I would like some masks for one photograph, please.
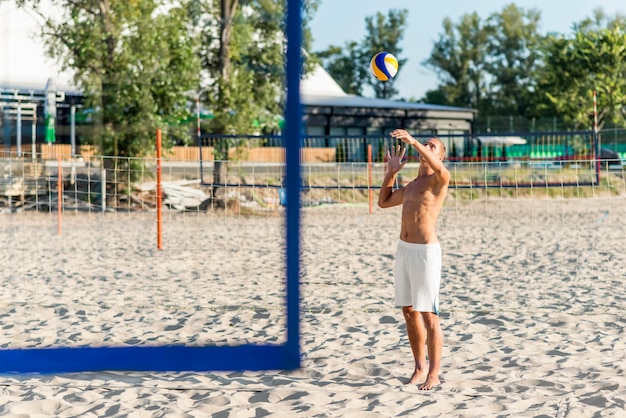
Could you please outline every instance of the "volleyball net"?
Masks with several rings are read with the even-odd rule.
[[[54,293],[39,281],[67,258],[81,269],[70,275],[100,277],[102,299],[80,298],[81,303],[110,306],[169,309],[196,307],[215,311],[284,309],[281,290],[284,285],[284,228],[286,208],[285,162],[204,162],[204,176],[199,172],[199,159],[176,160],[165,157],[162,164],[163,252],[157,249],[157,197],[156,164],[154,158],[132,161],[117,159],[67,159],[27,161],[6,157],[2,162],[5,173],[2,210],[7,227],[4,232],[8,260],[22,260],[14,269],[22,274],[4,300],[6,304],[25,303],[46,305]],[[537,236],[556,224],[563,225],[562,236],[579,233],[583,227],[597,233],[600,228],[618,226],[620,216],[610,217],[608,213],[616,210],[626,192],[623,167],[603,165],[597,183],[595,162],[571,160],[512,161],[447,162],[453,178],[441,222],[455,230],[473,227],[488,235],[490,225],[499,229],[522,223],[536,230]],[[342,241],[340,225],[332,224],[308,243],[306,226],[330,221],[328,214],[357,219],[372,227],[390,214],[376,207],[378,190],[385,173],[385,162],[339,162],[312,163],[302,162],[300,200],[308,221],[303,223],[303,244],[322,243],[322,248],[332,248],[333,239]],[[262,294],[252,297],[230,285],[238,277],[250,277]],[[397,177],[397,186],[407,185],[417,174],[418,163],[409,161]],[[75,288],[68,288],[53,298],[58,302],[69,303],[75,300]],[[200,283],[224,286],[201,292],[196,288]],[[314,301],[304,301],[307,309],[326,309],[327,305],[316,306]],[[124,289],[107,288],[127,284],[133,296],[126,295]],[[321,264],[333,250],[324,250]],[[224,180],[219,183],[208,182],[218,176]],[[133,251],[137,251],[137,259],[131,261]],[[366,235],[362,239],[377,240]]]
[[[4,348],[15,349],[98,346],[133,347],[280,345],[287,341],[286,210],[285,162],[204,162],[204,176],[199,171],[199,159],[164,158],[161,165],[162,249],[158,249],[157,164],[156,159],[46,159],[25,160],[9,156],[3,159],[2,241],[3,289],[0,304],[4,313]],[[558,160],[524,161],[449,161],[453,181],[437,227],[444,251],[441,314],[510,311],[529,314],[582,315],[618,314],[625,298],[626,179],[622,165],[600,164],[599,176],[593,161],[583,159],[564,162]],[[378,189],[385,172],[385,162],[302,162],[301,166],[300,303],[302,327],[309,327],[326,315],[377,312],[397,313],[391,298],[393,261],[400,224],[400,208],[380,209],[376,205]],[[398,187],[408,183],[418,174],[418,162],[409,161],[398,176]],[[225,180],[212,184],[215,175]]]

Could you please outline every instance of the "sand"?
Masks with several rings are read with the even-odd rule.
[[[587,199],[482,199],[467,202],[450,197],[437,226],[444,256],[441,296],[441,321],[445,340],[441,373],[442,385],[427,393],[407,384],[413,365],[402,316],[393,304],[392,269],[399,227],[398,209],[368,211],[367,205],[328,205],[302,210],[302,367],[296,371],[166,372],[101,371],[49,375],[33,374],[7,374],[0,376],[0,416],[90,417],[94,416],[167,417],[326,417],[456,416],[461,417],[581,417],[626,415],[626,344],[624,339],[626,295],[626,201],[622,196]],[[157,250],[155,213],[64,213],[60,235],[56,214],[17,213],[0,215],[1,274],[0,310],[1,348],[198,344],[284,343],[284,231],[281,210],[262,216],[225,215],[221,212],[197,213],[165,213],[163,250]]]

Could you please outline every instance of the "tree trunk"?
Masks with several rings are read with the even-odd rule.
[[[231,69],[230,70],[231,65],[230,48],[232,29],[232,19],[238,6],[239,0],[221,0],[221,19],[220,36],[219,67],[221,76],[224,82],[228,82]]]
[[[215,185],[226,184],[227,180],[227,171],[228,161],[214,161],[213,174],[213,184],[212,195],[215,202],[221,205],[223,203],[223,207],[226,207],[226,197],[224,193],[217,193],[223,188]]]
[[[220,101],[224,106],[228,106],[227,101],[223,93],[223,89],[230,79],[231,67],[230,45],[232,36],[233,17],[239,4],[239,0],[221,0],[221,16],[220,37],[219,60],[219,70],[221,78],[220,89],[219,93]],[[223,155],[224,160],[218,160],[214,161],[213,174],[213,184],[225,184],[227,180],[227,169],[228,149],[227,147],[224,157]],[[226,197],[224,193],[219,193],[221,188],[218,186],[213,186],[212,195],[214,203],[220,206],[226,207]]]

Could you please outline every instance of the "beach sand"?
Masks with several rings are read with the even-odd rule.
[[[590,199],[485,199],[463,201],[449,197],[438,225],[444,260],[441,294],[441,321],[445,340],[441,373],[442,385],[429,392],[419,392],[416,385],[406,385],[414,365],[400,309],[393,305],[393,265],[401,215],[397,208],[368,212],[368,205],[328,205],[302,210],[301,342],[303,367],[295,371],[177,372],[158,373],[111,371],[51,375],[7,374],[0,377],[0,415],[18,417],[88,417],[92,416],[169,417],[389,417],[393,416],[518,417],[567,417],[626,416],[626,314],[626,201],[622,196]],[[226,215],[222,212],[196,213],[165,213],[163,249],[157,251],[155,213],[64,213],[60,235],[56,214],[17,213],[0,215],[1,276],[0,309],[1,348],[188,344],[194,345],[285,342],[284,220],[280,209],[263,216]]]

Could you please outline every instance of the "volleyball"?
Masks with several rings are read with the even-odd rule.
[[[395,56],[388,52],[379,52],[371,59],[370,64],[370,71],[373,76],[377,79],[381,81],[387,81],[394,77],[397,73],[398,69],[398,61]]]

